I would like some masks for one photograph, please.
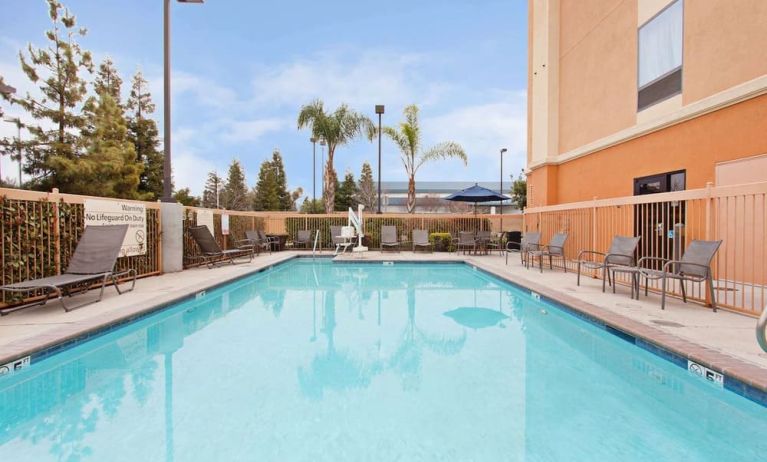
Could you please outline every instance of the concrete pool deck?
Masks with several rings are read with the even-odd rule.
[[[337,260],[352,261],[446,261],[466,262],[488,272],[531,289],[634,336],[654,343],[681,356],[706,365],[767,392],[767,353],[762,352],[755,339],[756,319],[722,310],[715,312],[696,303],[685,304],[674,298],[669,299],[665,311],[660,309],[660,296],[652,294],[638,301],[629,298],[629,287],[618,287],[617,294],[601,292],[601,279],[582,277],[580,286],[576,286],[575,274],[545,270],[542,274],[536,269],[525,270],[516,256],[510,258],[507,267],[503,255],[476,256],[441,253],[424,254],[367,252],[363,257],[346,254]],[[255,257],[251,263],[209,269],[202,267],[138,280],[134,291],[118,297],[114,288],[108,287],[101,302],[66,313],[57,302],[51,301],[45,306],[16,312],[0,318],[0,365],[126,319],[158,309],[186,296],[244,276],[308,252],[287,251]],[[97,295],[93,292],[79,297],[91,297]]]

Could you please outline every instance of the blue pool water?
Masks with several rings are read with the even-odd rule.
[[[28,370],[0,378],[0,461],[321,461],[754,461],[767,459],[767,409],[692,376],[687,371],[466,265],[399,264],[391,266],[294,260],[151,316],[34,363]]]

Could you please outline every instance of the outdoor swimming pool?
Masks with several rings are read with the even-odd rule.
[[[0,378],[0,461],[94,460],[125,461],[303,460],[364,461],[414,460],[561,461],[757,461],[767,455],[767,408],[695,377],[683,369],[498,279],[463,264],[368,264],[299,259],[282,264],[34,362],[28,369]]]

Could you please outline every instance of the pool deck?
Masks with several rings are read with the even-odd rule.
[[[714,313],[711,309],[694,303],[685,304],[674,298],[669,299],[665,311],[660,309],[660,296],[651,294],[638,301],[630,298],[628,288],[619,286],[616,294],[601,292],[601,279],[582,277],[580,287],[576,286],[575,275],[559,271],[525,269],[516,256],[510,257],[508,266],[503,256],[476,256],[441,253],[428,254],[367,252],[363,257],[348,254],[336,259],[361,261],[458,261],[465,262],[553,299],[606,324],[749,384],[767,392],[767,353],[762,352],[755,339],[755,319],[723,310]],[[45,306],[16,312],[0,318],[0,365],[126,319],[153,311],[202,290],[208,289],[306,253],[297,250],[257,256],[249,263],[210,269],[203,267],[138,280],[134,291],[120,296],[109,286],[101,302],[66,313],[57,302],[51,301]],[[79,296],[77,302],[96,295],[93,290],[90,294]]]

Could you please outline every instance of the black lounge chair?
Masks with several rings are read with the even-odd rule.
[[[605,290],[605,281],[611,284],[610,275],[610,267],[630,267],[635,266],[635,258],[634,256],[640,237],[615,236],[607,253],[604,253],[593,250],[581,250],[577,258],[577,285],[580,285],[581,268],[582,266],[589,269],[602,269],[603,293]]]
[[[413,253],[419,249],[426,251],[433,252],[433,246],[429,239],[428,230],[412,230],[413,246]]]
[[[400,243],[397,238],[397,230],[396,226],[389,225],[381,226],[381,250],[382,252],[389,249],[399,252],[400,248]]]
[[[565,274],[567,272],[565,255],[564,254],[564,246],[568,237],[567,233],[556,233],[547,245],[537,245],[538,249],[529,250],[527,251],[528,255],[526,259],[526,266],[529,270],[530,260],[539,259],[540,272],[543,273],[543,259],[548,256],[550,268],[553,270],[553,258],[558,258],[562,259]]]
[[[253,253],[253,248],[242,248],[222,250],[212,235],[207,227],[203,225],[188,228],[190,233],[200,249],[204,260],[210,269],[221,263],[227,263],[236,264],[235,258],[247,256],[248,262],[252,261]]]
[[[717,311],[711,263],[722,242],[721,240],[713,241],[693,240],[687,248],[681,260],[669,260],[658,257],[642,257],[638,263],[640,275],[645,278],[645,296],[648,292],[648,283],[650,279],[662,281],[661,294],[661,308],[665,309],[666,292],[668,279],[679,279],[683,301],[687,302],[685,282],[706,282],[709,290],[712,308],[715,313]],[[664,266],[659,270],[645,267],[645,262],[661,262]]]
[[[105,285],[110,278],[119,294],[133,290],[136,278],[136,272],[132,269],[115,273],[114,267],[120,252],[122,244],[128,229],[128,225],[109,225],[107,226],[92,226],[86,227],[73,255],[65,272],[59,275],[46,277],[2,286],[0,290],[13,293],[26,293],[45,290],[42,300],[0,310],[0,316],[29,307],[45,304],[53,292],[66,312],[70,311],[102,300]],[[100,291],[97,299],[75,306],[70,307],[65,304],[63,296],[71,296],[89,290],[91,286],[100,283]],[[127,276],[132,277],[131,287],[127,290],[121,290],[118,285],[118,279]]]

